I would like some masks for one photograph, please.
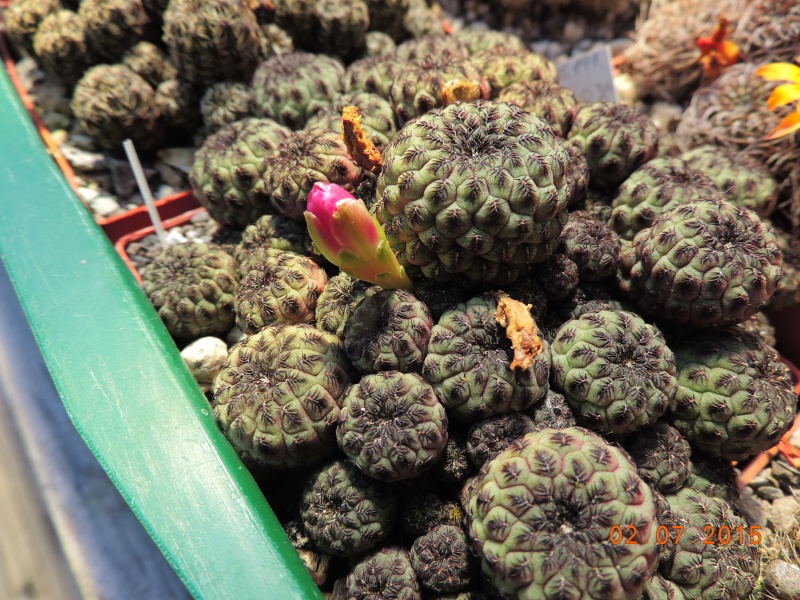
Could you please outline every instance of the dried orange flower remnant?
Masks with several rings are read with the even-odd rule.
[[[365,132],[361,122],[360,110],[355,106],[345,106],[342,110],[342,124],[343,132],[342,137],[353,160],[362,168],[377,174],[383,166],[383,161],[380,152]]]
[[[769,81],[790,81],[793,82],[776,86],[767,102],[767,107],[771,110],[791,103],[800,100],[800,66],[789,63],[771,63],[761,67],[756,71],[757,75]],[[790,134],[800,128],[800,104],[798,104],[797,109],[784,118],[767,136],[767,140],[776,139]]]
[[[483,93],[479,84],[473,81],[463,81],[460,80],[447,83],[442,90],[441,95],[442,106],[446,106],[459,101],[471,102],[480,99]]]
[[[533,318],[530,313],[530,305],[526,305],[503,294],[498,301],[498,307],[494,316],[497,321],[501,326],[506,328],[506,334],[514,350],[514,358],[509,367],[513,368],[527,369],[533,364],[535,357],[542,352],[542,342],[538,335],[537,327]]]
[[[697,45],[701,52],[700,62],[703,67],[705,76],[709,80],[716,79],[721,73],[724,68],[739,62],[740,54],[738,46],[733,42],[727,39],[729,34],[729,23],[726,17],[720,16],[718,22],[710,36],[697,39]]]

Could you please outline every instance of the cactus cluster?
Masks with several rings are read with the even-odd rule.
[[[559,83],[555,63],[512,34],[442,22],[440,5],[429,0],[143,0],[13,1],[5,16],[10,38],[72,87],[72,108],[81,128],[111,153],[129,136],[146,153],[167,142],[198,146],[189,179],[195,198],[221,228],[214,236],[222,243],[173,243],[142,272],[143,289],[179,346],[210,334],[227,340],[229,353],[207,396],[220,429],[264,486],[265,494],[316,582],[332,599],[639,598],[745,598],[754,590],[756,570],[752,547],[702,547],[687,538],[656,544],[658,527],[680,525],[695,533],[709,524],[739,526],[732,465],[776,445],[794,420],[798,399],[760,311],[790,307],[800,300],[800,249],[787,229],[799,223],[796,134],[769,142],[763,135],[792,108],[765,104],[778,84],[755,78],[755,64],[733,65],[694,94],[673,136],[638,109],[612,102],[587,102]],[[756,0],[735,31],[746,54],[784,57],[772,0]],[[549,27],[566,6],[599,21],[598,6],[586,0],[483,3],[486,15],[526,13],[515,30]],[[605,4],[609,18],[632,14],[633,0]],[[642,67],[637,41],[619,65],[623,71]],[[637,544],[614,543],[615,528],[636,527]],[[683,96],[700,80],[695,64],[674,93]],[[797,11],[787,5],[786,26],[793,32]],[[663,80],[641,89],[662,94]],[[698,0],[677,0],[667,6],[688,7]]]

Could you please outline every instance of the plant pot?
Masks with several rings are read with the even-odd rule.
[[[136,267],[127,252],[127,246],[132,243],[140,240],[147,236],[155,233],[155,227],[151,225],[123,235],[114,242],[115,249],[140,284],[142,283],[141,277]],[[192,217],[201,212],[205,212],[206,208],[193,208],[169,219],[163,220],[163,226],[165,230],[181,225],[190,221]]]
[[[115,246],[122,238],[149,228],[151,234],[154,230],[147,207],[143,205],[119,215],[110,218],[98,223]],[[185,191],[161,199],[155,202],[156,207],[165,227],[168,227],[167,223],[174,223],[168,226],[170,227],[183,223],[173,221],[191,210],[194,215],[200,207],[191,191]],[[127,254],[122,259],[126,260]]]

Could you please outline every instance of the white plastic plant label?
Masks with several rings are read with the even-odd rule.
[[[576,56],[561,64],[557,67],[560,85],[569,89],[581,100],[589,102],[594,101],[606,101],[619,102],[615,90],[610,47],[604,44],[601,48]]]

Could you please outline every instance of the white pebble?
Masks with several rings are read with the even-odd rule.
[[[115,213],[121,209],[119,202],[112,196],[105,194],[100,194],[92,200],[88,202],[90,209],[98,216],[104,218],[108,217]]]
[[[156,191],[156,198],[159,199],[165,198],[172,195],[176,194],[176,189],[169,185],[165,184],[161,184]]]
[[[167,241],[169,245],[185,243],[189,241],[181,232],[176,229],[172,229],[167,232]]]
[[[187,346],[181,351],[181,356],[198,384],[211,384],[218,373],[226,363],[228,351],[227,346],[222,339],[210,336],[198,339]]]
[[[62,153],[75,171],[82,172],[102,170],[108,168],[108,163],[105,155],[98,153],[82,150],[70,145],[66,144],[60,147]]]

